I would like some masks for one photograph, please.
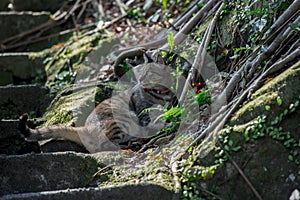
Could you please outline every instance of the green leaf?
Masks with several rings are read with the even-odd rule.
[[[233,147],[232,150],[232,151],[236,152],[240,150],[241,148],[241,146],[235,146],[237,147]]]
[[[168,51],[172,52],[174,48],[174,36],[172,32],[169,32],[167,37],[168,39],[168,43],[170,47],[170,50]]]
[[[277,97],[277,103],[280,107],[282,104],[282,99],[279,97]]]
[[[167,7],[168,0],[162,0],[163,7],[166,11]]]
[[[267,111],[271,111],[270,110],[271,107],[268,105],[266,105],[265,108]]]
[[[198,6],[197,7],[201,8],[206,4],[200,3],[196,5]]]

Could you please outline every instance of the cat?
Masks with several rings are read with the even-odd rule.
[[[133,68],[133,76],[131,79],[135,82],[134,86],[107,99],[98,104],[86,120],[85,125],[81,127],[70,127],[62,125],[56,125],[34,129],[30,129],[27,125],[28,116],[26,113],[20,116],[19,121],[19,129],[23,137],[28,141],[36,141],[50,139],[62,139],[72,141],[84,146],[90,153],[112,150],[125,149],[134,142],[138,143],[160,130],[165,124],[162,119],[158,122],[155,118],[158,117],[157,108],[145,113],[145,109],[159,105],[163,106],[167,104],[170,106],[176,104],[177,99],[175,94],[171,89],[174,82],[170,69],[166,65],[154,63],[145,63],[137,66]]]

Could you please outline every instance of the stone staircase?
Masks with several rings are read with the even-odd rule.
[[[79,199],[151,199],[172,199],[177,197],[174,193],[160,186],[144,182],[136,184],[123,184],[116,186],[98,187],[90,182],[96,172],[101,168],[105,167],[109,164],[100,160],[105,152],[94,155],[89,154],[81,147],[72,143],[63,141],[52,141],[42,145],[36,142],[29,143],[24,141],[17,130],[18,124],[18,116],[26,112],[37,120],[29,120],[29,126],[34,127],[44,122],[40,119],[54,97],[49,94],[49,89],[44,86],[43,79],[45,75],[43,61],[40,51],[51,47],[51,42],[43,41],[36,45],[10,50],[0,47],[0,152],[0,199],[68,199],[72,200]],[[14,0],[12,5],[8,0],[0,0],[0,43],[12,37],[23,33],[47,22],[51,14],[62,6],[68,0]]]

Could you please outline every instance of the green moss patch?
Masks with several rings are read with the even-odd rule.
[[[259,89],[251,96],[251,100],[249,101],[238,110],[235,115],[231,120],[229,124],[232,125],[238,124],[242,124],[246,123],[259,116],[266,115],[268,123],[290,106],[290,104],[295,102],[295,100],[299,99],[300,89],[300,72],[299,68],[300,66],[300,62],[298,62],[285,71],[278,75],[269,82],[264,85]]]

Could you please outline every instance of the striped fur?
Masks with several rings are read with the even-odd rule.
[[[102,151],[122,149],[127,148],[129,143],[136,141],[143,140],[162,128],[163,124],[154,124],[153,121],[159,114],[154,112],[142,112],[147,108],[158,105],[165,105],[167,102],[172,103],[174,99],[174,94],[169,89],[173,83],[171,74],[167,67],[153,63],[136,66],[133,71],[136,78],[136,83],[134,87],[118,94],[118,95],[103,101],[94,109],[87,119],[84,127],[69,127],[61,125],[57,125],[36,129],[31,129],[27,127],[26,123],[28,116],[25,114],[20,117],[19,128],[27,141],[35,141],[49,139],[63,139],[72,141],[82,145],[91,153]]]

